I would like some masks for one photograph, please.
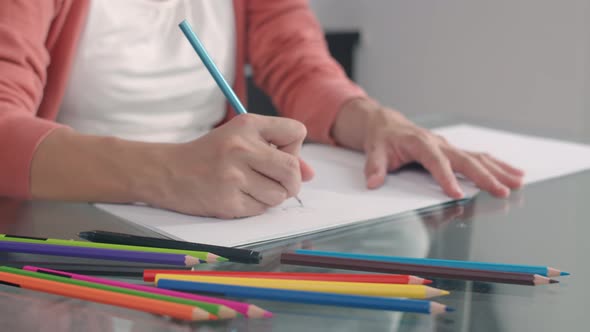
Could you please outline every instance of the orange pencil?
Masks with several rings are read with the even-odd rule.
[[[35,278],[4,272],[0,272],[0,281],[2,284],[58,295],[111,305],[123,307],[142,311],[154,314],[169,316],[178,319],[193,321],[204,320],[215,320],[217,317],[201,309],[187,305],[136,296],[69,284],[48,280]]]
[[[144,281],[149,282],[153,282],[156,274],[202,275],[205,276],[223,276],[234,277],[257,278],[279,279],[302,280],[332,281],[349,282],[378,283],[401,284],[408,284],[425,285],[433,282],[427,279],[408,275],[378,274],[331,273],[316,273],[294,272],[262,272],[240,271],[221,271],[177,270],[144,270],[143,277]]]

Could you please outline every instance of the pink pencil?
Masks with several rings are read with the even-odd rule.
[[[43,272],[56,275],[89,282],[118,287],[153,293],[163,295],[183,298],[198,301],[200,301],[224,305],[242,314],[247,317],[254,318],[268,318],[272,317],[272,313],[261,308],[255,305],[234,301],[211,297],[198,295],[175,291],[162,289],[148,286],[132,284],[118,281],[82,275],[55,270],[31,266],[26,266],[22,269],[34,272]]]

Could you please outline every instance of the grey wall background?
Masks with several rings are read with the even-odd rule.
[[[362,34],[360,46],[357,51],[356,76],[360,84],[372,95],[383,103],[394,107],[411,116],[452,113],[505,123],[509,120],[514,128],[538,128],[540,132],[552,132],[557,136],[568,136],[590,141],[590,48],[590,0],[366,0],[311,0],[312,6],[326,29],[359,29]],[[480,253],[472,250],[465,257],[483,260],[517,260],[514,253],[497,246],[497,240],[518,243],[526,232],[518,222],[519,216],[516,211],[511,219],[495,214],[489,217],[489,223],[481,221],[472,227],[471,241],[479,242]],[[558,329],[562,321],[557,316],[552,326],[539,326],[541,322],[531,321],[525,326],[519,326],[520,319],[512,319],[520,312],[509,312],[502,300],[491,303],[502,329],[519,331]],[[528,302],[529,298],[516,296],[509,301],[522,301],[523,308],[539,314],[551,315],[557,303]],[[505,222],[510,232],[492,233],[498,222]],[[560,234],[560,227],[572,227],[558,222],[555,226],[555,234]],[[565,262],[559,257],[546,257],[556,262]],[[540,211],[539,218],[547,217],[547,211]],[[505,286],[499,285],[498,289],[501,293]],[[534,250],[534,245],[529,245],[527,250]],[[571,246],[582,242],[572,241]]]
[[[357,53],[356,78],[365,89],[384,104],[395,107],[409,115],[451,113],[472,115],[479,118],[509,120],[517,127],[524,125],[582,136],[590,136],[586,123],[590,118],[586,111],[590,106],[590,22],[590,0],[499,0],[491,1],[469,0],[422,1],[404,0],[311,0],[311,5],[326,29],[359,29],[363,36]]]

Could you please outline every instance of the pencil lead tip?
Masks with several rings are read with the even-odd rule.
[[[560,274],[560,276],[568,276],[571,274],[569,272],[561,271]]]
[[[297,201],[302,208],[303,206],[303,204],[301,200],[298,196],[294,196],[294,197]]]
[[[559,281],[558,280],[550,279],[549,282],[551,284],[559,283]]]
[[[447,306],[445,309],[446,312],[454,312],[456,309],[452,307]]]

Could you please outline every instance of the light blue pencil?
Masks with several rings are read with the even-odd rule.
[[[178,25],[202,61],[205,66],[208,70],[234,109],[237,114],[246,114],[247,112],[245,108],[231,87],[227,82],[199,39],[192,29],[189,23],[185,19]]]
[[[412,264],[418,264],[422,265],[446,267],[470,269],[521,273],[542,275],[547,277],[566,276],[570,274],[550,267],[525,265],[508,264],[484,262],[467,261],[424,258],[416,258],[378,255],[338,252],[298,249],[294,251],[299,254],[332,257],[370,260],[397,263]]]

